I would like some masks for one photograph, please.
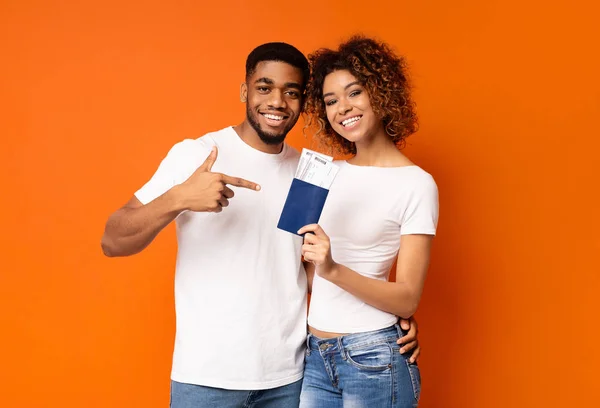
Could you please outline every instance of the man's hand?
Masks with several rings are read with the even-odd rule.
[[[408,330],[408,333],[404,336],[397,340],[397,344],[401,345],[400,352],[402,354],[406,353],[412,350],[412,355],[409,360],[410,363],[416,363],[421,351],[417,336],[418,332],[418,326],[416,321],[413,316],[410,320],[400,319],[400,325],[403,330]]]
[[[202,165],[183,183],[178,186],[178,193],[184,209],[197,212],[221,212],[223,208],[229,206],[229,200],[234,196],[234,192],[227,185],[245,188],[257,191],[261,187],[257,184],[238,177],[232,177],[224,174],[210,172],[217,158],[218,152],[216,145]]]

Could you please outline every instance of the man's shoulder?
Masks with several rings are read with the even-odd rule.
[[[197,146],[206,147],[209,149],[213,146],[218,146],[226,141],[231,139],[234,134],[234,132],[231,126],[230,126],[214,131],[209,132],[193,140]]]
[[[231,127],[228,127],[220,130],[210,132],[196,138],[186,138],[174,144],[170,150],[169,154],[185,157],[191,155],[195,156],[204,152],[208,154],[213,146],[217,146],[230,136]]]
[[[235,132],[231,126],[227,126],[227,127],[217,130],[209,132],[199,137],[194,140],[204,143],[214,143],[225,140],[230,139],[235,136]]]

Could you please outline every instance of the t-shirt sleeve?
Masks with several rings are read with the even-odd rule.
[[[401,235],[414,234],[436,235],[439,212],[438,191],[437,186],[433,178],[429,174],[417,184],[408,198],[406,209],[401,218]]]
[[[176,185],[180,184],[186,180],[206,158],[210,152],[210,146],[200,140],[196,140],[186,139],[174,145],[160,164],[158,168],[150,180],[137,191],[136,190],[135,195],[142,204],[147,204],[160,196]]]

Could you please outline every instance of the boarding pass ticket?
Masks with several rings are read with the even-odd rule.
[[[329,189],[333,181],[339,170],[338,166],[332,162],[333,158],[329,156],[304,148],[302,151],[295,177],[305,182],[327,189]]]

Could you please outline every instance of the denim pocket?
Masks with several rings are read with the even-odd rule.
[[[346,348],[346,356],[349,363],[360,369],[366,370],[379,371],[390,369],[393,356],[393,350],[387,342],[382,342],[378,343],[374,343],[355,348]]]
[[[407,360],[405,360],[411,380],[414,397],[417,402],[418,402],[420,398],[421,388],[421,380],[419,367],[415,363],[411,363]]]

